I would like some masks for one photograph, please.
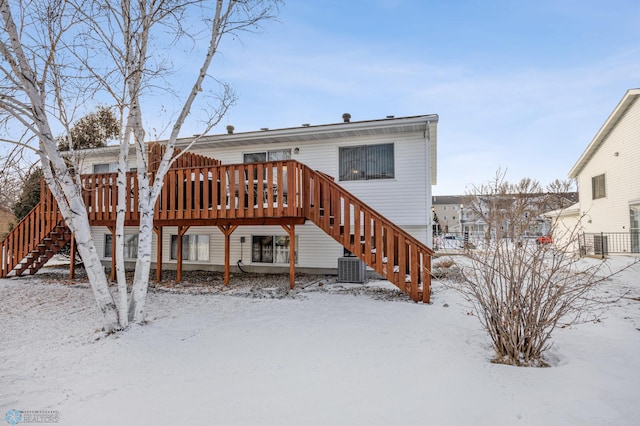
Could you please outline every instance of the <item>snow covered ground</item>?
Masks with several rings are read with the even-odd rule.
[[[112,337],[100,337],[98,317],[90,289],[85,286],[48,283],[35,277],[0,281],[0,416],[12,409],[57,411],[60,425],[545,425],[639,425],[640,418],[640,264],[605,284],[611,300],[624,293],[625,297],[611,304],[604,321],[556,330],[550,368],[520,368],[489,363],[492,354],[488,341],[459,295],[439,281],[434,284],[433,305],[426,306],[403,300],[380,300],[365,293],[357,294],[335,285],[311,286],[283,298],[258,298],[216,294],[198,295],[157,292],[149,295],[149,324]],[[622,257],[609,261],[615,269],[630,260]]]

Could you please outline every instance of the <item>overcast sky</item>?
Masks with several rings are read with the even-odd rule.
[[[243,44],[224,44],[216,72],[236,89],[240,99],[214,133],[224,132],[225,125],[232,124],[240,131],[297,126],[303,123],[322,124],[339,122],[344,111],[352,114],[352,121],[436,113],[440,116],[438,139],[438,185],[433,189],[436,195],[463,193],[469,184],[482,183],[493,176],[497,168],[507,168],[509,181],[528,176],[544,182],[564,177],[628,88],[640,87],[640,0],[447,1],[355,0],[289,1],[281,9],[280,22],[269,23],[264,34],[243,37]]]

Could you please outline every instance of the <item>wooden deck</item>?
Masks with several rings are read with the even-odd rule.
[[[181,236],[192,226],[217,226],[225,236],[225,282],[229,283],[229,236],[239,225],[281,225],[294,240],[295,226],[311,221],[365,263],[416,301],[429,302],[431,259],[433,251],[340,186],[330,177],[293,160],[263,163],[222,165],[215,160],[195,155],[175,165],[165,176],[163,189],[155,208],[154,225],[160,243],[164,226],[177,226]],[[45,187],[39,205],[16,226],[0,245],[2,260],[0,276],[5,277],[11,274],[34,273],[54,252],[64,239],[61,229],[64,224],[51,193]],[[85,175],[81,177],[90,223],[115,229],[117,194],[116,173]],[[125,217],[125,226],[139,225],[137,178],[135,173],[127,173],[128,196]],[[295,269],[294,256],[290,255],[290,280],[292,288]],[[162,269],[162,250],[158,245],[157,269],[160,274]],[[177,279],[181,280],[182,256],[178,254]],[[178,238],[178,251],[181,252],[181,238]]]

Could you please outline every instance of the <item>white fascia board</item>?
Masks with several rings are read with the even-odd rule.
[[[572,168],[567,176],[570,178],[576,178],[604,142],[609,133],[614,129],[618,122],[623,116],[628,109],[636,100],[640,95],[640,89],[631,89],[627,91],[622,99],[605,122],[586,149]]]

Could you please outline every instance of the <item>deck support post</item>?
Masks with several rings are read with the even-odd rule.
[[[230,276],[230,235],[234,232],[238,225],[226,224],[228,225],[219,225],[218,227],[225,236],[225,257],[224,284],[225,286],[229,284]]]
[[[163,226],[154,226],[153,231],[154,229],[157,239],[157,249],[156,272],[156,283],[160,283],[162,275],[162,258],[163,252],[162,254],[163,240],[162,242],[163,236]]]
[[[295,285],[295,224],[288,224],[290,225],[283,224],[282,227],[289,235],[289,271],[290,285],[290,289],[294,289]]]
[[[182,279],[183,255],[183,238],[182,238],[187,231],[191,226],[178,226],[177,239],[177,256],[176,279],[176,283],[181,283]]]
[[[69,275],[69,279],[71,282],[74,278],[75,274],[75,259],[76,243],[74,234],[71,235],[70,246],[70,256]]]
[[[116,241],[115,234],[116,232],[115,225],[109,225],[107,227],[111,233],[111,246],[112,246],[111,250],[112,254],[111,259],[111,270],[109,279],[111,282],[115,282],[116,278]]]

